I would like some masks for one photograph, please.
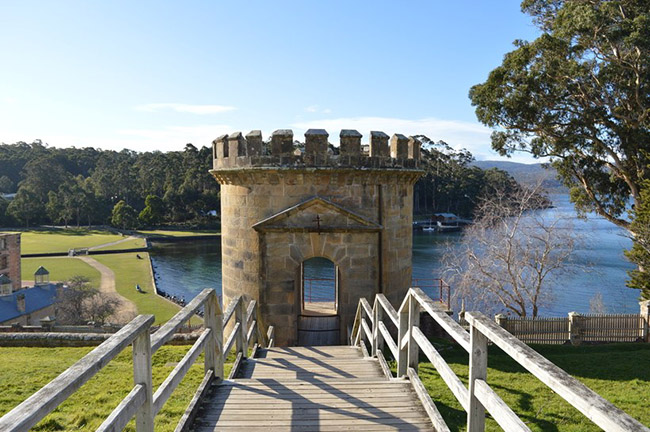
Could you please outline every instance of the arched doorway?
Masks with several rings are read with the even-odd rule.
[[[315,257],[302,262],[301,268],[302,315],[309,315],[318,316],[327,315],[336,315],[338,308],[338,270],[334,263],[327,258],[319,257]]]
[[[298,318],[298,345],[310,346],[321,345],[335,345],[340,343],[340,321],[338,313],[339,271],[336,265],[329,259],[322,257],[315,257],[306,260],[300,265],[301,314]]]

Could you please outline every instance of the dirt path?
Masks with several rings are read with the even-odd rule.
[[[120,303],[118,310],[109,320],[120,323],[125,323],[137,316],[137,309],[134,303],[122,296],[116,291],[115,276],[114,272],[110,268],[87,256],[77,257],[100,272],[101,276],[100,291],[117,299]]]
[[[94,250],[105,247],[111,246],[125,242],[130,240],[133,239],[139,238],[140,237],[130,236],[116,241],[103,244],[94,246],[88,248],[88,250]]]

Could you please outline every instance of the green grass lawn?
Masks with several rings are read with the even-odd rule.
[[[66,252],[70,249],[91,247],[120,240],[123,236],[103,230],[95,230],[70,228],[66,229],[58,228],[21,231],[21,254],[61,252]]]
[[[127,348],[66,401],[31,430],[38,431],[91,431],[97,428],[133,387],[133,371],[131,349]],[[93,349],[92,347],[76,348],[7,348],[1,347],[0,352],[0,404],[0,416],[9,411]],[[155,431],[160,432],[173,431],[195,392],[203,377],[203,355],[193,366],[157,416],[155,422]],[[174,362],[180,361],[190,346],[163,346],[154,354],[152,363],[154,391],[174,368]],[[232,366],[232,358],[226,365],[226,377]],[[135,431],[133,421],[123,430]]]
[[[533,346],[534,349],[596,392],[645,425],[650,427],[650,344],[611,344],[607,345],[574,347],[570,346]],[[489,347],[487,382],[533,431],[567,431],[576,432],[601,430],[579,412],[496,347]],[[445,420],[453,431],[465,431],[466,414],[430,363],[420,363],[420,376]],[[467,387],[468,374],[468,354],[459,347],[448,347],[440,353]],[[491,431],[501,430],[494,420],[488,418],[486,430]]]
[[[150,269],[150,262],[148,253],[138,252],[140,253],[126,253],[106,255],[93,255],[93,259],[109,267],[114,271],[116,279],[116,289],[120,294],[133,302],[136,306],[140,314],[153,314],[156,318],[156,324],[162,323],[167,321],[181,309],[178,306],[164,299],[156,294],[154,290]],[[144,293],[136,292],[135,284],[139,284]],[[138,254],[142,259],[137,259]]]
[[[90,281],[92,286],[99,287],[101,277],[99,272],[81,260],[74,258],[21,258],[21,276],[23,280],[33,280],[35,272],[39,266],[44,266],[50,273],[50,281],[68,281],[72,276],[79,275],[87,277]]]
[[[144,238],[131,238],[119,243],[94,249],[95,250],[124,250],[142,248],[146,246]]]
[[[148,236],[161,237],[177,237],[194,236],[198,236],[215,235],[220,234],[220,230],[195,230],[191,231],[169,230],[141,230],[137,233]]]

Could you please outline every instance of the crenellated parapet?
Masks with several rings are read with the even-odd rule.
[[[401,134],[395,134],[391,137],[380,131],[370,131],[368,144],[362,145],[362,134],[355,130],[341,130],[339,137],[339,148],[330,149],[329,133],[323,129],[309,129],[305,134],[304,146],[294,144],[293,130],[282,129],[274,131],[269,142],[264,142],[261,131],[257,130],[252,131],[245,136],[240,132],[221,136],[213,141],[213,166],[215,170],[223,170],[262,167],[313,168],[352,168],[379,169],[383,168],[406,169],[417,169],[420,159],[420,141],[413,137],[407,137]]]

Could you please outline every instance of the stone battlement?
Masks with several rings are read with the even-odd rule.
[[[361,140],[362,134],[355,130],[341,130],[338,153],[329,149],[328,132],[322,129],[309,129],[305,134],[304,148],[294,145],[293,131],[283,129],[273,132],[270,141],[265,143],[259,130],[252,131],[245,136],[240,132],[221,136],[213,141],[213,169],[218,170],[264,167],[304,168],[309,167],[344,168],[366,168],[373,169],[382,168],[417,169],[420,158],[420,140],[395,133],[392,137],[380,131],[370,131],[369,144],[362,146]]]

